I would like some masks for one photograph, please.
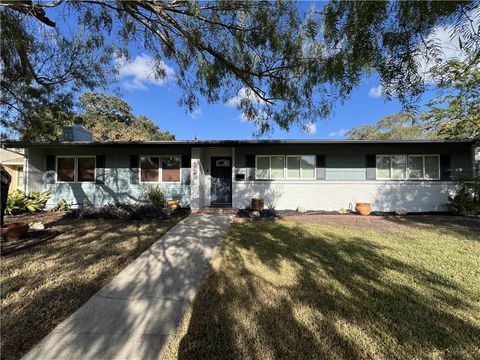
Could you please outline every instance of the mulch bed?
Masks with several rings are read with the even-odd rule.
[[[44,242],[58,235],[59,231],[52,229],[45,229],[41,230],[29,230],[25,237],[20,240],[16,241],[2,241],[0,246],[0,250],[1,256],[5,256],[18,251],[26,249]]]

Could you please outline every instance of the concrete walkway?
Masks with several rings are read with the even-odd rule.
[[[227,215],[215,215],[197,214],[189,216],[173,228],[139,257],[33,348],[23,359],[69,359],[158,359],[170,335],[174,332],[182,317],[186,306],[193,298],[218,244],[223,239],[233,218]]]

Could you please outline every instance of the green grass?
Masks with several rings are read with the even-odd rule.
[[[234,224],[222,245],[196,298],[164,355],[164,359],[209,359],[220,358],[271,359],[286,358],[309,359],[441,359],[445,358],[472,359],[480,357],[480,221],[451,218],[429,221],[419,218],[406,218],[402,221],[385,219],[369,220],[362,226],[312,224],[284,221],[260,221]]]
[[[1,360],[18,359],[52,330],[113,278],[119,272],[161,237],[169,229],[181,219],[173,217],[171,220],[143,221],[101,220],[57,220],[50,224],[62,233],[45,243],[23,252],[12,254],[2,258],[0,283],[1,287],[0,317],[1,321]],[[30,216],[29,221],[35,220],[35,216]],[[9,218],[10,222],[16,218]]]

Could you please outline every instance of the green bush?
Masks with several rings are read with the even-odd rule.
[[[455,196],[449,196],[448,201],[448,206],[449,210],[456,213],[465,214],[480,214],[480,200],[478,192],[478,180],[476,179],[473,181],[464,183],[462,187]]]
[[[49,198],[51,194],[51,191],[39,192],[30,192],[26,194],[19,190],[15,190],[8,195],[7,204],[6,203],[5,214],[8,215],[15,215],[27,212],[35,212],[40,211],[44,209]]]
[[[155,208],[159,209],[163,208],[165,204],[165,200],[163,192],[161,190],[158,185],[148,185],[144,190],[141,197],[141,201],[146,204]]]
[[[72,203],[68,203],[65,199],[63,199],[51,210],[54,212],[65,211],[69,211],[71,208],[73,204]]]

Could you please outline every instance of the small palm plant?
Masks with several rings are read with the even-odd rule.
[[[163,208],[165,204],[165,200],[164,195],[159,186],[157,185],[148,185],[144,190],[141,197],[142,202],[146,203],[148,205],[159,209]]]

